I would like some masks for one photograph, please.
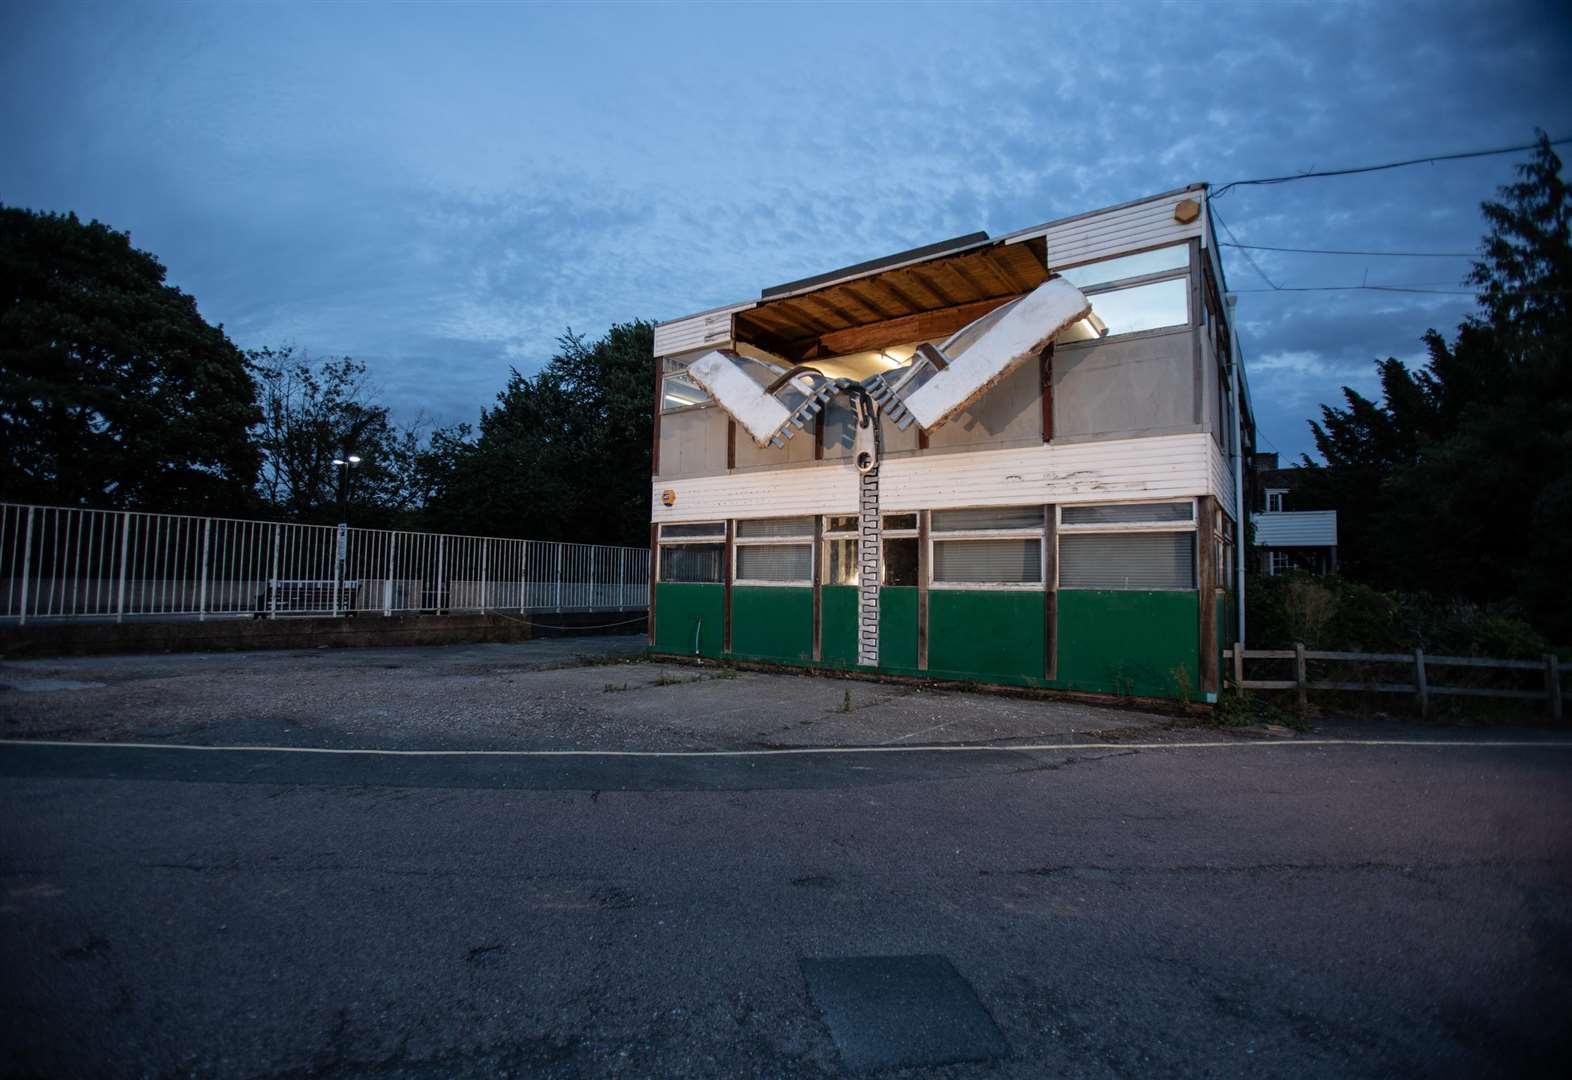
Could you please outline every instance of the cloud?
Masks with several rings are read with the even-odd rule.
[[[0,50],[0,200],[83,213],[129,229],[243,346],[293,340],[317,353],[350,353],[367,361],[394,406],[449,422],[474,418],[514,368],[538,368],[566,327],[593,334],[630,317],[667,318],[756,295],[762,287],[979,228],[995,234],[1175,187],[1528,140],[1533,125],[1572,131],[1572,103],[1561,90],[1572,42],[1559,7],[1522,4],[1505,11],[1406,5],[1189,7],[935,4],[890,11],[871,6],[395,7],[368,21],[359,10],[332,6],[240,8],[33,5],[13,12]],[[1387,355],[1416,359],[1425,328],[1448,330],[1468,311],[1469,298],[1367,293],[1240,293],[1238,312],[1263,431],[1286,450],[1307,447],[1303,419]],[[1511,160],[1492,160],[1232,192],[1218,207],[1241,241],[1281,246],[1470,251],[1479,239],[1478,202],[1511,176]],[[1468,262],[1261,254],[1257,260],[1276,282],[1299,285],[1456,280]],[[1231,288],[1263,287],[1232,248],[1224,256]]]

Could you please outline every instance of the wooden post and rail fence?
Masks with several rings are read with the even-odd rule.
[[[1412,696],[1422,715],[1429,715],[1432,696],[1473,696],[1545,702],[1550,717],[1559,723],[1564,717],[1562,677],[1569,665],[1561,662],[1555,654],[1547,654],[1542,661],[1450,656],[1428,656],[1418,648],[1409,653],[1366,653],[1308,650],[1300,643],[1289,649],[1245,649],[1238,643],[1223,652],[1231,667],[1231,686],[1247,690],[1295,691],[1298,710],[1305,711],[1310,692],[1319,691],[1404,694]],[[1530,689],[1487,686],[1451,686],[1432,683],[1429,668],[1463,668],[1542,672],[1543,689]],[[1308,673],[1309,661],[1354,664],[1401,665],[1406,668],[1413,682],[1310,680]],[[1245,679],[1245,660],[1292,661],[1293,679]]]

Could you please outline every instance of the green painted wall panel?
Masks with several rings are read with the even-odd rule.
[[[1001,682],[1013,685],[1044,685],[1045,594],[1041,592],[930,589],[928,596],[929,610],[928,647],[930,673],[939,676]]]
[[[822,663],[827,666],[851,668],[857,665],[858,646],[857,631],[858,589],[853,586],[823,586],[821,590],[821,643]]]
[[[916,674],[918,662],[918,648],[917,587],[882,586],[880,594],[880,669],[901,673]]]
[[[1176,698],[1180,695],[1177,669],[1183,667],[1193,699],[1198,699],[1199,599],[1195,591],[1095,591],[1061,590],[1058,599],[1058,686],[1066,689],[1140,696]]]
[[[719,584],[667,583],[656,584],[655,622],[656,628],[654,649],[658,652],[693,655],[696,628],[698,630],[700,654],[709,657],[721,657],[723,644],[724,586]]]
[[[812,662],[812,631],[813,591],[810,587],[734,586],[732,597],[732,620],[731,633],[732,655],[741,658],[793,662]]]

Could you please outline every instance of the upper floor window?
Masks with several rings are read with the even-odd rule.
[[[708,404],[711,399],[707,391],[686,373],[687,362],[664,357],[661,362],[663,366],[661,405],[662,412],[698,405]]]
[[[1284,510],[1284,497],[1287,492],[1283,489],[1269,489],[1266,493],[1266,510],[1269,512],[1279,512]]]
[[[1057,270],[1061,277],[1083,290],[1091,301],[1095,315],[1108,327],[1107,336],[1188,325],[1190,318],[1190,290],[1189,285],[1190,245],[1180,244]],[[1098,336],[1084,321],[1073,326],[1060,337],[1065,341],[1087,340]]]

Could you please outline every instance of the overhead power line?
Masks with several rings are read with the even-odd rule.
[[[1534,150],[1540,145],[1536,142],[1519,146],[1433,155],[1405,160],[1372,165],[1329,170],[1314,170],[1289,175],[1232,181],[1212,191],[1211,198],[1215,200],[1237,187],[1273,185],[1314,178],[1337,177],[1395,169],[1415,165],[1478,158]],[[1548,141],[1550,146],[1557,146],[1572,143],[1572,136]]]
[[[1276,290],[1280,287],[1268,276],[1245,247],[1237,242],[1237,238],[1220,214],[1216,211],[1215,204],[1209,204],[1212,216],[1223,229],[1236,248],[1240,250],[1242,255],[1253,269],[1272,290]]]
[[[1293,253],[1356,256],[1376,256],[1442,258],[1478,258],[1478,252],[1429,252],[1304,248],[1252,244],[1224,241],[1220,246],[1251,250]]]
[[[1248,288],[1232,290],[1237,293],[1257,293],[1280,292],[1288,293],[1332,291],[1371,291],[1401,293],[1414,293],[1444,295],[1476,295],[1475,290],[1437,288],[1416,286],[1356,284],[1352,285],[1318,286],[1274,286],[1268,289],[1256,288]]]

